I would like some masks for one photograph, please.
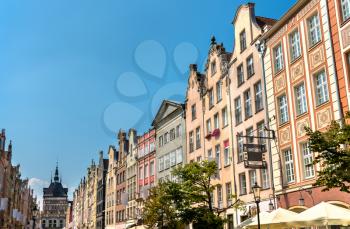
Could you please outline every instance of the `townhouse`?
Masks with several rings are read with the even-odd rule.
[[[115,209],[116,201],[116,179],[115,168],[118,156],[118,152],[115,147],[111,145],[109,148],[108,153],[108,168],[106,176],[106,184],[105,205],[105,228],[108,229],[113,229],[116,227],[114,225],[116,221],[115,217],[116,215]]]
[[[103,151],[100,151],[99,156],[99,162],[97,166],[97,185],[96,210],[96,229],[104,229],[105,227],[105,213],[104,215],[105,205],[106,185],[106,178],[108,167],[108,159],[104,159]]]
[[[343,115],[342,106],[345,107],[346,102],[345,95],[340,93],[339,83],[343,89],[342,74],[339,82],[332,45],[332,34],[330,30],[330,20],[329,7],[326,0],[299,0],[289,11],[262,36],[260,50],[265,69],[266,89],[269,119],[269,128],[276,130],[277,139],[272,143],[273,179],[276,191],[278,206],[299,212],[322,201],[327,201],[344,206],[349,206],[349,200],[346,194],[341,192],[337,189],[333,189],[328,192],[321,192],[321,187],[312,187],[317,176],[316,171],[321,169],[319,165],[313,165],[314,152],[310,152],[304,127],[309,127],[314,130],[324,131],[333,119],[341,121]]]

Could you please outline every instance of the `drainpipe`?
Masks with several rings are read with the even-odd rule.
[[[258,50],[261,63],[262,71],[262,80],[264,88],[264,99],[265,109],[264,107],[265,113],[265,119],[266,127],[269,131],[270,129],[270,123],[268,111],[267,91],[265,75],[265,67],[263,57],[264,59],[265,52],[266,50],[265,41],[258,41],[256,45],[256,46]],[[274,181],[273,168],[272,155],[271,144],[271,140],[269,137],[267,140],[268,147],[270,170],[271,178],[271,186],[274,198],[274,203],[275,209],[277,209],[276,202],[275,190]]]

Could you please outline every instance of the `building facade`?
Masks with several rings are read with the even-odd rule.
[[[157,114],[156,115],[152,124],[156,131],[156,159],[158,167],[156,171],[157,176],[156,183],[161,182],[163,180],[172,180],[176,179],[171,173],[172,168],[177,165],[183,165],[186,161],[186,141],[185,128],[184,105],[180,103],[167,100],[164,100],[161,105]],[[150,167],[156,168],[154,164],[150,163]]]
[[[61,228],[65,227],[66,223],[65,224],[66,216],[66,212],[68,205],[68,188],[64,188],[61,182],[62,182],[59,176],[58,166],[56,166],[54,177],[49,186],[49,187],[43,189],[43,209],[41,215],[41,225],[43,229],[54,228]]]
[[[97,166],[97,188],[96,209],[96,229],[104,229],[105,227],[105,216],[104,212],[105,208],[105,204],[106,184],[106,177],[108,169],[108,159],[105,159],[103,155],[103,151],[100,151],[99,156],[99,162]]]
[[[117,161],[118,156],[118,152],[115,148],[114,146],[110,146],[108,152],[108,160],[109,160],[107,173],[106,178],[106,184],[105,205],[105,228],[107,229],[111,229],[116,227],[114,225],[115,221],[115,215],[116,193],[116,179],[115,168]]]
[[[258,51],[256,47],[258,38],[273,25],[276,21],[270,18],[260,17],[255,15],[255,3],[250,3],[240,6],[237,10],[233,21],[235,45],[230,60],[228,75],[230,85],[228,90],[230,103],[227,105],[232,107],[230,120],[233,124],[229,134],[233,136],[232,152],[230,150],[230,156],[234,165],[234,171],[235,189],[237,197],[246,204],[246,210],[238,210],[234,220],[232,214],[227,216],[229,222],[229,228],[233,228],[233,221],[240,223],[256,213],[256,205],[251,191],[255,183],[262,187],[260,209],[262,211],[269,211],[269,205],[272,193],[273,183],[270,182],[272,177],[268,143],[267,139],[262,138],[270,134],[266,131],[266,124],[265,120],[266,112],[264,98],[264,91],[263,70]],[[259,144],[265,146],[265,161],[264,168],[256,168],[256,166],[249,166],[246,161],[247,157],[246,152],[244,152],[244,144]]]
[[[320,165],[312,164],[315,154],[309,150],[304,127],[309,127],[313,130],[326,130],[332,120],[342,121],[343,113],[342,108],[345,104],[344,95],[340,95],[334,54],[332,50],[332,38],[330,28],[329,8],[326,0],[299,0],[270,30],[263,35],[261,43],[267,48],[261,48],[265,71],[270,128],[276,130],[277,139],[272,146],[274,181],[278,206],[299,212],[322,201],[327,201],[349,207],[349,200],[346,194],[341,192],[337,189],[333,189],[327,192],[321,192],[322,187],[313,187],[312,185],[317,177],[316,171],[321,170]]]
[[[130,129],[128,133],[129,142],[127,158],[126,165],[127,163],[127,172],[126,176],[127,182],[127,187],[126,191],[128,198],[128,202],[126,212],[127,227],[132,225],[136,225],[138,220],[137,209],[136,195],[137,193],[137,173],[138,169],[137,160],[137,146],[138,146],[137,142],[138,136],[137,138],[137,133],[135,129]]]

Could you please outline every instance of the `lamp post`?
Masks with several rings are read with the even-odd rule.
[[[260,193],[261,187],[257,185],[256,181],[255,184],[252,188],[253,193],[255,202],[257,206],[257,213],[258,225],[258,229],[260,229],[260,217],[259,215],[260,211],[259,207],[260,199]]]
[[[32,215],[33,213],[32,217],[33,223],[33,227],[31,228],[35,229],[36,223],[36,218],[37,212],[38,210],[36,204],[32,209]]]
[[[272,198],[273,200],[274,196],[270,194],[269,197],[270,202],[269,202],[268,206],[269,204],[269,211],[273,211],[274,209],[274,204],[272,202]]]

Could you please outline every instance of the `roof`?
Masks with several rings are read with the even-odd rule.
[[[59,182],[53,182],[48,186],[50,187],[46,188],[43,189],[44,197],[67,197],[68,189],[69,188],[63,188],[62,184]]]
[[[152,126],[154,126],[162,119],[165,112],[168,106],[172,106],[175,107],[175,110],[180,108],[184,110],[184,105],[185,104],[174,101],[168,100],[163,100],[162,104],[161,104],[155,117],[152,123]]]
[[[266,25],[270,25],[270,26],[274,25],[277,21],[278,20],[270,18],[259,16],[254,17],[256,18],[256,21],[258,25],[262,28]]]

